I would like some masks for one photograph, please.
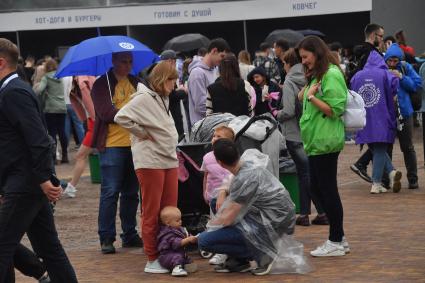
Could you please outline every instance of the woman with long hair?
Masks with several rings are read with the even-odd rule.
[[[246,80],[248,75],[255,67],[256,66],[252,65],[251,58],[249,52],[245,50],[243,50],[239,52],[238,56],[239,66],[241,77],[245,80]]]
[[[310,184],[309,162],[301,138],[299,120],[302,113],[301,104],[298,99],[298,94],[306,83],[303,66],[293,47],[286,51],[282,57],[286,75],[282,91],[282,103],[283,108],[277,113],[277,119],[280,123],[282,128],[282,133],[285,137],[287,149],[295,163],[300,192],[300,214],[296,220],[296,225],[306,226],[310,225],[309,215],[311,214],[311,203],[312,199],[318,214],[312,221],[312,224],[319,225],[327,225],[328,221],[321,204],[316,195],[311,193]]]
[[[236,116],[245,115],[252,116],[251,95],[254,91],[250,84],[241,78],[237,59],[233,53],[227,53],[221,62],[219,68],[220,75],[215,82],[208,87],[206,106],[207,111],[206,114],[208,116],[214,113],[230,113]]]
[[[146,84],[138,84],[137,92],[132,95],[132,100],[117,113],[113,120],[131,133],[131,145],[134,167],[141,187],[142,203],[142,211],[141,224],[145,253],[149,257],[144,271],[148,273],[168,273],[169,271],[161,266],[158,260],[159,255],[157,247],[157,236],[159,229],[159,216],[161,209],[167,206],[177,206],[178,186],[178,162],[176,150],[178,136],[169,107],[169,95],[173,91],[178,75],[174,66],[165,61],[161,61],[152,70],[148,77]]]
[[[343,209],[337,186],[337,166],[339,153],[344,148],[344,124],[341,117],[345,109],[347,97],[347,89],[343,73],[336,60],[331,54],[329,48],[318,36],[307,36],[298,44],[297,53],[301,59],[304,67],[307,84],[298,95],[303,101],[303,113],[300,120],[301,137],[309,160],[311,183],[311,188],[322,204],[330,224],[328,241],[309,253],[313,256],[342,256],[349,252],[349,246],[344,236],[343,223]]]

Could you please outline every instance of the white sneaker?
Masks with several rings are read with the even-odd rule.
[[[227,261],[228,256],[225,254],[216,254],[209,260],[209,264],[214,265],[219,265],[225,263],[226,259]]]
[[[396,170],[392,170],[389,175],[390,184],[389,182],[390,189],[392,189],[394,193],[398,193],[401,189],[401,183],[400,181],[402,177],[402,173],[400,171]]]
[[[71,183],[68,183],[66,188],[63,192],[63,196],[67,198],[75,198],[77,190],[76,189]]]
[[[162,274],[169,273],[169,270],[161,266],[157,258],[156,260],[147,262],[145,268],[144,267],[144,272],[147,273]]]
[[[344,256],[345,254],[343,245],[341,243],[333,242],[329,241],[331,240],[327,240],[324,244],[318,247],[314,250],[310,252],[311,255],[315,257],[321,257],[340,256]]]
[[[347,253],[345,254],[350,253],[350,247],[348,241],[347,241],[345,236],[343,236],[342,239],[341,243],[344,249],[344,252]]]
[[[370,193],[373,194],[386,193],[387,191],[388,190],[379,183],[373,183],[372,186]]]
[[[180,277],[183,276],[187,276],[188,274],[188,272],[184,269],[183,269],[181,265],[178,265],[174,267],[171,274],[172,276],[176,276]]]

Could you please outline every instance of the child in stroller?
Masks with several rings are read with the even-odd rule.
[[[204,199],[209,205],[212,213],[216,214],[216,201],[217,193],[224,180],[232,174],[230,172],[222,167],[218,164],[212,151],[206,154],[203,158],[203,162],[201,168],[202,171],[204,171],[203,188],[203,193]],[[211,143],[214,144],[217,140],[222,139],[228,139],[234,141],[235,136],[234,131],[230,128],[226,126],[219,126],[214,129],[213,137]],[[215,254],[209,261],[210,264],[216,265],[221,264],[226,261],[227,257],[225,254]]]

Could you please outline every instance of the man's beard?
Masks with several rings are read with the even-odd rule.
[[[376,47],[379,47],[380,46],[380,42],[377,40],[375,40],[373,45]]]

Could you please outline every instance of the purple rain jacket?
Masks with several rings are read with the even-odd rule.
[[[181,246],[181,242],[187,235],[183,228],[178,228],[162,225],[161,225],[159,233],[157,238],[158,242],[157,248],[160,255],[158,259],[161,265],[165,268],[172,270],[175,266],[180,265],[191,263],[190,259],[187,255],[185,251],[184,247]]]
[[[366,111],[366,126],[356,134],[356,144],[364,144],[381,142],[384,143],[394,143],[396,131],[396,118],[394,102],[394,97],[397,93],[399,83],[399,79],[392,74],[388,69],[383,57],[375,51],[371,51],[365,66],[361,71],[357,72],[351,80],[351,89],[359,93],[364,100]]]

